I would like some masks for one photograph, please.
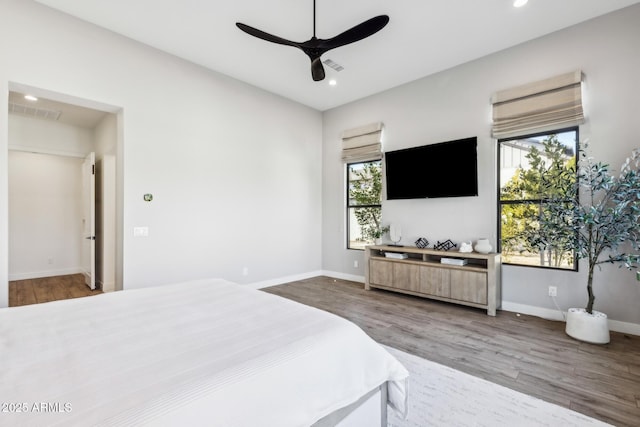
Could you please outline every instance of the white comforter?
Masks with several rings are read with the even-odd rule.
[[[209,426],[307,426],[335,410],[356,401],[362,395],[389,379],[389,403],[401,412],[405,411],[405,382],[408,374],[402,365],[354,324],[331,314],[278,297],[218,279],[213,279],[0,310],[0,425],[154,425],[176,419]]]

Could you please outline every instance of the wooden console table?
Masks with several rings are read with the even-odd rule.
[[[379,245],[365,247],[365,289],[376,288],[486,309],[488,315],[495,316],[497,310],[501,305],[501,255],[497,253],[482,254],[474,252],[470,253],[463,253],[456,251],[442,251],[412,247],[403,247]],[[453,260],[465,260],[465,265],[442,264],[442,258]],[[396,254],[406,254],[407,258],[403,259],[387,257],[385,253]]]

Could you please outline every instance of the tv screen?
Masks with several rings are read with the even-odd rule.
[[[388,200],[405,199],[478,196],[477,174],[477,137],[463,139],[387,152],[384,155],[385,161],[386,191]]]

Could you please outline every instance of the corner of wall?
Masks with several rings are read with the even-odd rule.
[[[0,176],[0,236],[8,236],[8,129],[8,82],[0,75]],[[8,307],[8,239],[4,238],[0,241],[0,308]]]

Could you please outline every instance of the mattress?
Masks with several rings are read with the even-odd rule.
[[[225,426],[308,426],[330,413],[354,402],[371,390],[388,381],[388,401],[392,409],[405,413],[407,371],[398,361],[354,324],[335,315],[276,296],[219,279],[211,279],[104,294],[96,296],[0,310],[0,424],[33,426],[56,425],[157,425],[164,419],[180,419],[181,410],[190,424]]]

